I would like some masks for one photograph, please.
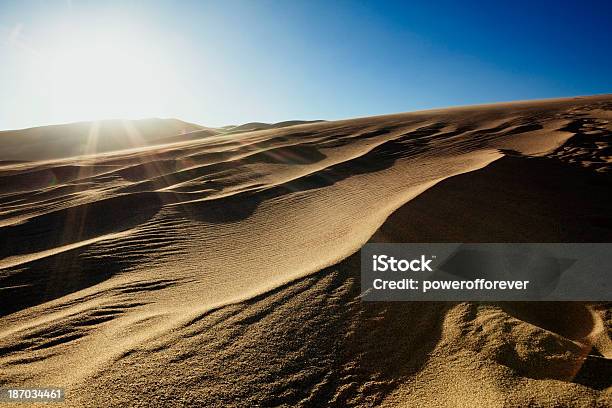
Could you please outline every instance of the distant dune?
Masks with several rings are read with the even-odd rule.
[[[612,308],[611,304],[557,303],[446,303],[420,302],[370,303],[361,301],[359,248],[369,242],[612,242],[612,146],[612,95],[451,108],[338,121],[286,125],[254,123],[214,130],[171,119],[103,123],[94,144],[87,136],[91,123],[0,132],[0,240],[0,387],[48,385],[67,388],[66,407],[179,406],[237,406],[594,407],[612,406]]]
[[[290,121],[286,121],[273,123],[251,122],[237,126],[227,126],[220,128],[228,132],[234,133],[254,131],[260,130],[275,129],[291,126],[313,123],[322,122],[321,120],[304,121],[300,120],[294,120]]]
[[[174,119],[155,119],[136,120],[107,120],[47,126],[20,130],[0,131],[0,161],[11,160],[45,160],[62,158],[127,149],[191,139],[183,134],[199,131],[199,137],[203,136],[202,132],[213,135],[217,133],[211,129],[206,129],[201,126]]]

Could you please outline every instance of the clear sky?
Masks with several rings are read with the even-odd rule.
[[[612,93],[612,6],[609,2],[567,1],[488,2],[430,1],[414,2],[356,1],[261,1],[78,1],[0,1],[0,130],[85,120],[112,118],[172,117],[212,126],[258,121],[273,122],[292,119],[336,119],[487,102],[606,93]]]

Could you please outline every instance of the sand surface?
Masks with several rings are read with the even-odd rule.
[[[343,406],[500,407],[612,406],[612,305],[569,303],[365,303],[360,300],[358,249],[367,242],[612,242],[611,180],[612,95],[465,107],[229,133],[176,121],[110,123],[102,134],[93,123],[53,127],[52,137],[45,139],[45,128],[0,133],[0,386],[51,386],[67,388],[66,406],[106,407],[147,406]]]

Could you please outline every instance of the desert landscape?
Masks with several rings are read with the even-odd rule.
[[[172,119],[122,120],[77,123],[0,132],[0,387],[65,387],[67,407],[230,406],[612,407],[612,303],[363,302],[361,298],[359,249],[367,242],[612,242],[612,145],[612,95],[603,95],[461,107],[334,121],[258,123],[212,128]]]

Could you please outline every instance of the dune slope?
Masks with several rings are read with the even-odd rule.
[[[610,304],[365,303],[360,301],[358,249],[367,242],[612,242],[610,157],[612,128],[612,96],[599,96],[436,110],[183,139],[126,151],[60,159],[43,156],[27,161],[1,163],[0,177],[0,386],[59,385],[67,390],[66,406],[359,406],[392,405],[443,407],[470,406],[604,406],[612,404],[612,353]]]

